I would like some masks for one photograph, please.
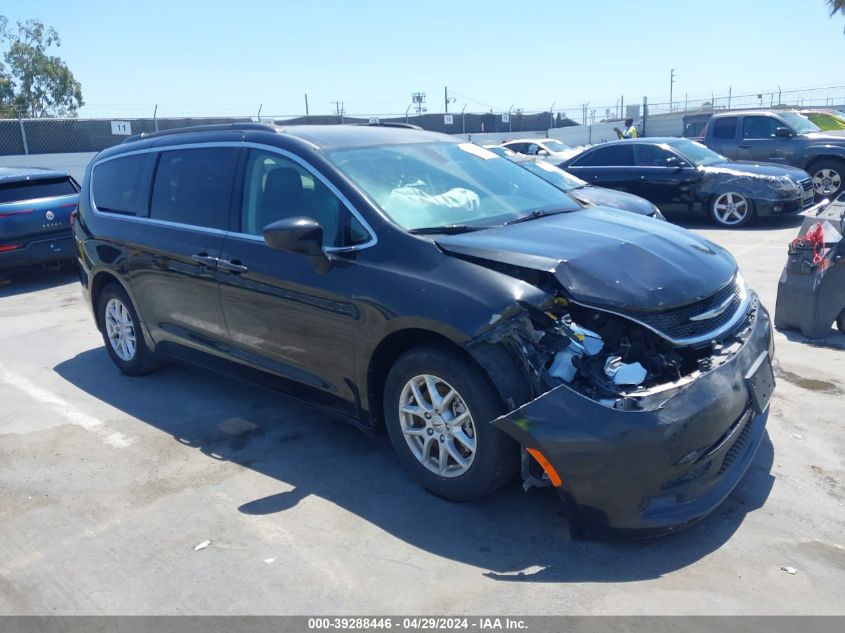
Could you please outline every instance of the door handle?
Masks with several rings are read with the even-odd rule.
[[[248,272],[248,268],[242,264],[239,260],[235,260],[231,261],[223,259],[219,259],[217,262],[218,269],[223,271],[230,272],[237,274]]]
[[[216,257],[209,256],[205,253],[201,253],[192,255],[192,260],[203,265],[212,267],[217,265],[219,261]]]
[[[745,143],[739,145],[739,148],[746,149],[750,148],[751,146],[751,144]]]
[[[639,178],[640,181],[644,181],[645,180],[645,176],[644,175],[640,175]]]

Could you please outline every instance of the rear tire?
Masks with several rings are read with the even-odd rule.
[[[123,287],[115,283],[110,283],[100,294],[98,305],[98,318],[106,349],[111,359],[122,373],[132,376],[137,376],[149,373],[159,368],[163,364],[146,343],[134,305]]]
[[[838,316],[836,322],[838,330],[839,328],[840,333],[845,334],[845,309],[843,309]]]
[[[811,174],[815,191],[816,198],[830,198],[832,202],[839,195],[843,192],[843,184],[845,184],[845,162],[835,159],[823,159],[813,164],[808,170]]]
[[[387,376],[384,393],[384,418],[391,443],[405,469],[427,489],[438,496],[455,501],[466,501],[482,498],[501,487],[513,478],[519,468],[519,445],[489,423],[504,412],[501,398],[485,374],[468,359],[457,352],[443,347],[426,345],[411,350],[397,360]],[[437,394],[432,398],[431,389]]]

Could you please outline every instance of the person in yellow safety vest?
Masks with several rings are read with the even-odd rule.
[[[638,137],[638,133],[632,118],[627,118],[625,121],[625,128],[626,128],[624,132],[618,128],[614,128],[615,133],[616,132],[619,139],[630,139]]]

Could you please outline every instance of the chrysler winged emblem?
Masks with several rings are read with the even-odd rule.
[[[693,316],[689,317],[689,321],[700,321],[713,318],[723,313],[733,301],[735,297],[732,295],[719,305]]]

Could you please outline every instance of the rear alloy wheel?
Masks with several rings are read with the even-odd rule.
[[[715,223],[721,226],[733,228],[742,226],[750,222],[754,214],[752,203],[742,194],[735,192],[726,192],[716,196],[711,203],[710,213],[711,217]]]
[[[817,163],[813,168],[813,181],[816,197],[834,198],[842,191],[843,177],[845,177],[845,171],[843,163],[833,160],[827,160]]]
[[[519,448],[517,443],[489,423],[503,413],[503,405],[499,395],[484,372],[460,352],[436,345],[416,347],[398,359],[389,372],[384,388],[384,418],[391,443],[401,463],[426,489],[443,498],[458,501],[478,499],[499,488],[513,478],[519,467]]]
[[[162,364],[146,343],[134,307],[125,290],[115,282],[104,288],[99,298],[98,311],[99,320],[106,349],[112,360],[123,373],[134,376],[145,374],[155,370]]]

